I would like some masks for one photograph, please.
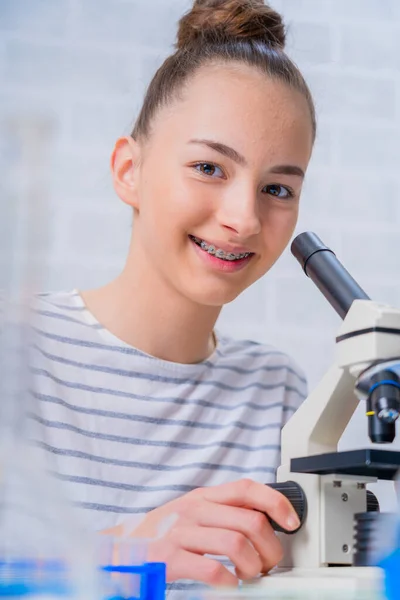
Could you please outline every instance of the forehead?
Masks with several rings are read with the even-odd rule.
[[[293,89],[283,82],[268,76],[254,68],[239,64],[213,64],[201,68],[189,79],[181,93],[180,98],[161,111],[158,125],[174,132],[175,141],[199,137],[208,137],[229,144],[247,154],[250,159],[256,155],[264,159],[266,154],[292,153],[294,159],[307,161],[311,152],[312,140],[312,130],[310,112],[306,100],[301,93]]]

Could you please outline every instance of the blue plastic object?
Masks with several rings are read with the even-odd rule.
[[[379,566],[384,570],[385,594],[387,600],[400,600],[400,525],[399,523],[397,533],[396,548],[392,553],[379,562]]]
[[[68,582],[68,576],[64,565],[57,561],[48,561],[44,562],[24,560],[4,562],[0,560],[0,598],[10,598],[27,597],[37,595],[69,598],[74,592]],[[109,566],[101,567],[102,571],[112,574],[121,574],[122,577],[137,576],[138,586],[128,586],[137,590],[137,594],[127,594],[122,591],[127,586],[121,585],[121,589],[114,595],[104,598],[104,600],[165,600],[166,586],[166,563],[145,563],[138,566]]]
[[[67,580],[65,567],[61,562],[57,561],[12,560],[14,561],[0,561],[0,597],[13,598],[32,595],[49,595],[53,597],[66,597],[72,592]]]
[[[139,595],[129,596],[123,596],[123,600],[165,600],[166,582],[166,567],[165,563],[161,563],[149,562],[139,566],[108,566],[102,567],[103,571],[111,573],[117,573],[129,575],[140,575],[140,580]],[[115,596],[106,600],[121,600],[122,596]]]

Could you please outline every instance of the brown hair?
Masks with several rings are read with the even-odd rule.
[[[314,103],[309,89],[300,71],[284,51],[285,43],[285,29],[280,15],[261,0],[195,0],[193,8],[180,19],[175,53],[168,57],[156,73],[147,90],[141,110],[131,135],[135,139],[148,136],[152,119],[159,108],[168,104],[173,98],[177,97],[187,81],[202,65],[213,62],[240,62],[257,68],[268,76],[282,81],[299,92],[306,98],[310,111],[313,140],[316,134],[316,121]]]

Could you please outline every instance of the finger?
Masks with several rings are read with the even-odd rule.
[[[278,491],[271,488],[267,485],[256,482],[249,479],[243,479],[238,481],[202,489],[201,494],[204,499],[221,504],[234,506],[251,508],[265,513],[283,528],[289,530],[296,530],[300,525],[298,517],[292,505],[286,497]]]
[[[123,532],[123,525],[118,525],[111,528],[102,530],[98,533],[100,533],[100,535],[119,536],[121,536]]]
[[[262,570],[263,566],[260,558],[254,547],[250,544],[246,537],[241,533],[216,527],[212,528],[195,526],[183,527],[176,526],[170,533],[169,537],[176,545],[185,550],[199,554],[208,554],[220,556],[227,556],[235,566],[240,574],[242,579],[250,579],[258,575]]]
[[[188,579],[198,581],[212,586],[237,587],[239,579],[217,560],[213,559],[181,549],[176,554],[173,561],[167,562],[167,582],[172,582],[181,579]]]
[[[262,563],[261,572],[267,572],[281,561],[283,554],[281,543],[274,532],[264,513],[251,509],[228,506],[210,502],[204,500],[197,508],[195,513],[196,523],[202,527],[207,527],[224,529],[241,533],[250,541],[259,555]]]
[[[151,562],[162,562],[166,564],[166,578],[168,583],[181,579],[187,579],[201,582],[215,586],[237,586],[238,582],[238,578],[219,562],[210,558],[194,553],[188,551],[178,546],[169,536],[167,539],[153,541],[149,544],[148,551],[148,560]]]

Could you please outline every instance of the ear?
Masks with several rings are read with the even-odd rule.
[[[137,210],[139,209],[139,196],[138,191],[140,150],[139,145],[132,137],[122,137],[117,140],[111,158],[111,169],[115,191],[122,201],[129,205]]]

